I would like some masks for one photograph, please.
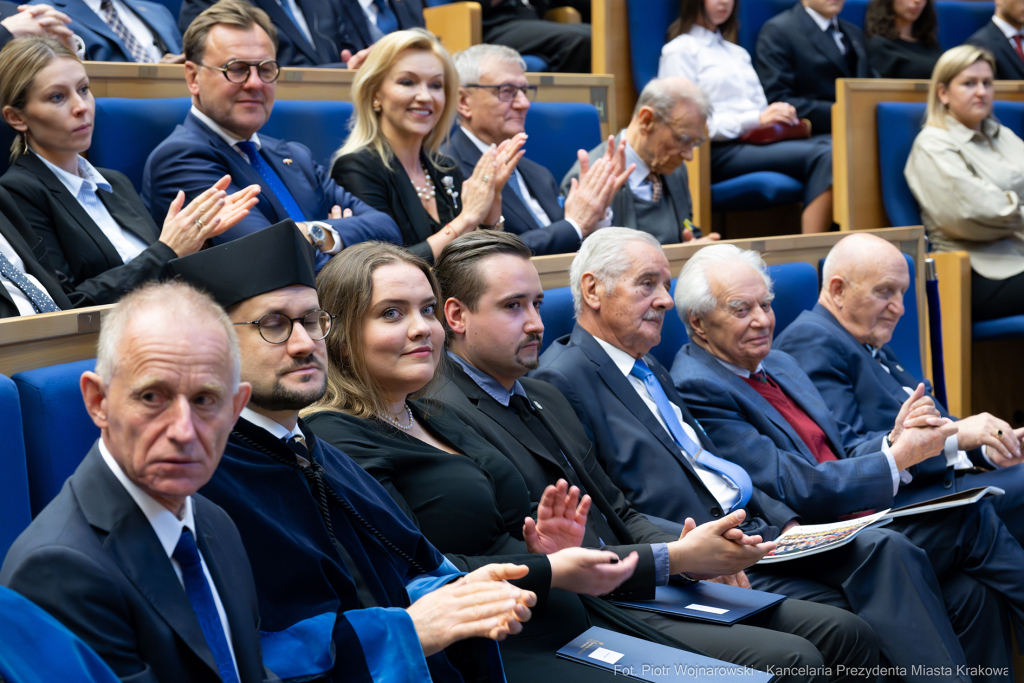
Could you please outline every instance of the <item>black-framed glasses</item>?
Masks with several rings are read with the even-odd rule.
[[[536,97],[538,87],[533,85],[519,86],[512,84],[489,85],[475,84],[469,84],[461,87],[472,88],[480,88],[493,90],[500,101],[505,102],[512,102],[515,98],[518,92],[522,92],[529,102],[533,102]]]
[[[330,333],[332,322],[337,316],[322,310],[313,310],[302,316],[293,318],[277,313],[267,313],[256,321],[232,323],[236,325],[256,325],[262,338],[269,343],[280,344],[287,342],[292,335],[294,323],[300,322],[307,335],[314,341],[322,340]]]
[[[255,62],[233,59],[221,66],[217,67],[202,64],[198,66],[214,70],[221,71],[229,82],[236,84],[244,84],[249,78],[252,68],[256,69],[258,77],[265,83],[271,83],[277,80],[281,71],[279,63],[275,60],[271,59]]]

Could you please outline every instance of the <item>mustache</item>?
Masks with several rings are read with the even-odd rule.
[[[523,348],[529,343],[536,342],[539,346],[542,341],[542,334],[529,334],[527,338],[520,343],[517,348],[517,352]]]
[[[312,354],[304,358],[295,360],[288,367],[280,368],[277,373],[279,375],[283,375],[306,366],[312,366],[322,371],[326,371],[324,365],[319,358]]]
[[[643,319],[645,321],[656,321],[663,322],[665,316],[665,312],[653,309],[651,309],[644,314]]]

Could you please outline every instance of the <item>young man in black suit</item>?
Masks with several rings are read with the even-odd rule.
[[[874,76],[867,60],[863,33],[858,27],[837,17],[843,8],[844,0],[803,0],[788,10],[774,17],[763,25],[758,38],[754,65],[769,102],[788,102],[796,108],[798,117],[810,119],[814,134],[831,133],[831,108],[835,101],[835,79],[840,78],[866,78]]]
[[[523,376],[536,365],[543,327],[537,310],[544,295],[537,272],[529,259],[529,251],[517,236],[479,231],[449,243],[434,266],[442,289],[447,327],[450,332],[449,362],[451,379],[440,391],[443,402],[461,415],[515,464],[525,479],[535,504],[546,487],[564,478],[593,499],[583,544],[591,547],[614,546],[619,553],[637,551],[641,557],[635,572],[623,588],[638,592],[666,583],[670,574],[688,572],[702,579],[737,572],[722,581],[747,586],[742,569],[759,559],[773,544],[754,543],[762,536],[774,538],[779,531],[765,519],[776,519],[779,527],[794,517],[786,506],[763,496],[749,506],[746,524],[743,512],[725,514],[706,490],[679,493],[694,497],[693,516],[701,525],[688,521],[682,534],[687,542],[701,538],[701,551],[684,551],[680,525],[658,520],[664,530],[633,508],[600,467],[583,427],[569,403],[553,385]],[[865,624],[852,615],[828,606],[788,600],[769,618],[727,628],[688,620],[682,621],[638,611],[630,612],[673,637],[713,657],[758,668],[791,666],[795,661],[850,661],[873,657],[864,638]],[[790,671],[778,671],[786,681],[794,674]],[[830,677],[819,672],[814,681]]]
[[[995,0],[995,12],[991,21],[967,39],[966,43],[987,49],[996,57],[996,72],[995,76],[997,80],[1024,80],[1024,0]]]
[[[562,202],[554,176],[548,169],[523,156],[517,164],[517,169],[502,192],[502,209],[506,231],[520,235],[536,255],[574,252],[579,248],[580,242],[597,228],[609,225],[612,219],[609,205],[628,175],[622,172],[625,163],[623,146],[618,156],[608,155],[605,161],[597,162]],[[458,161],[466,178],[470,177],[483,152],[492,144],[499,144],[524,131],[526,115],[536,88],[527,84],[524,61],[516,50],[500,45],[480,44],[455,54],[454,60],[461,82],[458,110],[460,123],[444,153]],[[614,167],[605,172],[604,166],[609,164]]]

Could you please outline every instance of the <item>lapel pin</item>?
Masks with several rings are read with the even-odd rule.
[[[289,166],[293,164],[293,160],[289,158],[282,159],[284,164]]]
[[[897,364],[896,367],[898,371],[903,372],[904,372],[904,370],[901,366]]]
[[[539,410],[543,410],[542,406],[537,401],[533,401],[533,405]]]

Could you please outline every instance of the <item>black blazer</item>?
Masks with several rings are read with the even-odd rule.
[[[524,157],[516,164],[531,194],[540,204],[553,223],[541,229],[529,209],[510,185],[514,179],[509,180],[502,192],[502,214],[505,219],[505,231],[519,235],[536,256],[563,253],[577,252],[581,242],[575,228],[564,217],[564,211],[559,199],[559,190],[554,177],[548,169]],[[461,128],[457,127],[444,151],[460,164],[464,177],[471,176],[482,154]]]
[[[123,681],[138,683],[220,682],[220,676],[197,617],[164,550],[142,511],[103,461],[96,444],[58,494],[11,546],[0,572],[0,581],[43,607],[93,648]],[[237,529],[224,511],[198,494],[193,497],[198,545],[218,591],[231,629],[232,643],[242,683],[255,683],[264,680],[259,633],[258,603],[251,569]]]
[[[98,191],[98,196],[118,224],[150,246],[126,265],[106,236],[77,200],[51,170],[35,154],[21,154],[11,167],[0,179],[0,183],[19,203],[20,209],[34,231],[42,240],[49,266],[63,275],[73,286],[89,294],[97,304],[114,303],[122,295],[145,281],[162,277],[166,263],[178,256],[170,247],[159,241],[160,229],[153,220],[130,181],[122,173],[108,169],[97,169],[111,184],[113,192]]]
[[[341,0],[337,3],[341,14],[341,28],[342,40],[348,48],[354,52],[370,46],[374,43],[370,30],[368,19],[357,0]],[[424,4],[423,0],[391,0],[390,4],[398,21],[399,31],[416,27],[425,28],[425,20],[423,14]]]
[[[87,292],[77,291],[63,275],[49,267],[46,250],[42,240],[29,226],[28,222],[23,216],[14,199],[7,191],[0,187],[0,234],[11,246],[24,263],[26,272],[38,279],[57,306],[63,310],[97,304]],[[20,313],[4,286],[0,285],[0,318],[17,317]]]
[[[700,524],[722,517],[723,511],[671,437],[613,361],[591,334],[577,324],[571,335],[558,339],[542,354],[540,368],[532,372],[531,376],[550,382],[564,394],[596,448],[596,457],[612,480],[641,512],[681,523],[689,516]],[[765,540],[775,540],[784,524],[799,516],[783,504],[756,488],[747,506],[748,517],[742,528],[746,534],[761,534]],[[643,359],[655,374],[670,400],[680,408],[683,418],[696,432],[703,448],[714,454],[717,448],[693,417],[676,390],[666,369],[650,355]]]
[[[435,199],[440,220],[435,222],[423,206],[409,177],[397,159],[392,160],[390,170],[369,147],[357,152],[337,158],[331,168],[331,175],[335,182],[375,209],[391,216],[400,228],[403,245],[432,264],[433,254],[427,239],[460,214],[462,206],[461,199],[452,197],[446,190],[443,180],[445,176],[452,177],[453,192],[460,192],[464,178],[455,160],[442,156],[436,164],[421,150],[420,160],[428,170],[436,191]]]
[[[984,48],[992,52],[996,60],[996,68],[995,79],[1000,80],[1024,80],[1024,63],[1018,55],[1009,40],[993,20],[988,23],[968,38],[965,43]]]
[[[840,19],[839,26],[857,55],[856,72],[851,72],[844,57],[830,35],[820,29],[799,1],[792,8],[772,18],[761,28],[756,47],[754,66],[770,103],[782,101],[792,104],[800,118],[809,118],[815,134],[831,132],[831,108],[835,101],[835,79],[840,78],[867,78],[873,75],[867,59],[864,36],[860,29],[850,22]]]

